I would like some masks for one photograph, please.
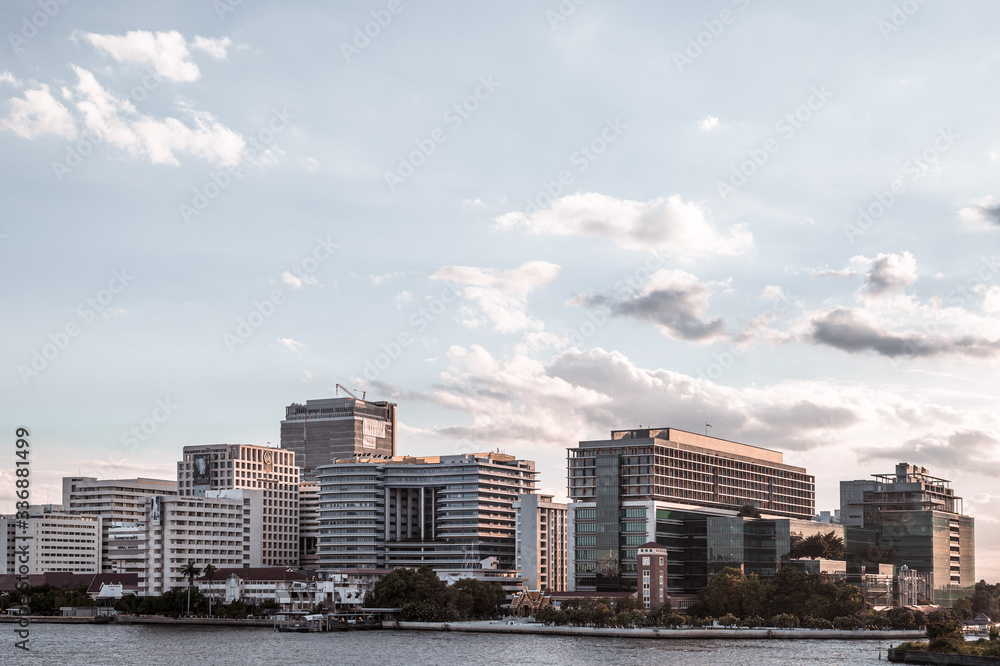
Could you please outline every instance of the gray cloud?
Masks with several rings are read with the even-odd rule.
[[[928,467],[930,473],[935,474],[935,469],[960,470],[992,475],[1000,473],[1000,462],[994,456],[996,451],[1000,451],[1000,441],[988,433],[974,429],[959,429],[946,436],[939,434],[931,434],[908,440],[898,447],[883,448],[859,453],[861,461],[884,460],[895,462],[906,462]]]
[[[911,253],[903,251],[902,255],[892,254],[880,254],[873,260],[871,268],[865,277],[870,296],[879,296],[896,291],[900,291],[917,280],[916,262]]]
[[[894,334],[879,328],[866,320],[861,310],[838,308],[811,322],[812,328],[809,338],[812,342],[829,346],[852,353],[873,352],[891,358],[903,357],[914,358],[950,355],[977,358],[992,358],[1000,355],[1000,340],[992,341],[981,336],[967,335],[952,338],[914,333]]]

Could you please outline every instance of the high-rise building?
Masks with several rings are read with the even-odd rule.
[[[112,524],[118,522],[136,522],[144,519],[149,497],[153,495],[163,495],[172,496],[177,494],[177,484],[175,480],[141,478],[129,479],[101,480],[91,477],[64,477],[62,498],[63,506],[67,512],[98,516],[102,518],[102,556],[100,572],[112,572],[109,554],[109,529]]]
[[[360,568],[416,567],[425,564],[439,569],[470,567],[489,557],[496,557],[499,569],[512,569],[515,559],[515,513],[513,505],[520,494],[534,492],[535,463],[496,452],[433,457],[397,457],[389,460],[361,458],[345,460],[316,469],[320,486],[320,517],[319,558],[321,571]]]
[[[841,516],[845,523],[848,553],[862,558],[874,545],[891,552],[896,566],[905,566],[910,570],[932,574],[934,587],[938,590],[972,586],[975,581],[974,518],[962,514],[962,498],[955,495],[949,480],[933,476],[923,467],[898,463],[894,474],[875,474],[873,480],[841,481]]]
[[[0,574],[13,574],[22,572],[21,566],[28,566],[27,574],[40,574],[50,572],[101,573],[101,551],[102,517],[95,515],[81,515],[65,512],[61,505],[31,505],[28,509],[29,518],[25,520],[12,515],[0,515]],[[27,546],[27,551],[20,550],[20,546]]]
[[[610,440],[584,441],[568,451],[568,493],[572,503],[569,508],[570,589],[578,591],[617,591],[637,589],[637,548],[652,541],[663,545],[669,551],[667,586],[674,594],[695,592],[707,583],[707,577],[723,566],[745,566],[763,575],[773,575],[782,557],[787,556],[793,523],[805,523],[815,514],[815,482],[805,469],[784,464],[781,452],[669,428],[612,431]],[[739,515],[747,504],[762,516],[758,519]]]
[[[567,554],[567,504],[553,502],[553,496],[530,493],[522,495],[513,504],[516,517],[516,551],[515,568],[521,572],[527,590],[566,591],[568,563]]]
[[[177,463],[178,495],[183,496],[227,498],[239,501],[247,506],[247,542],[249,557],[247,566],[297,566],[299,561],[299,494],[300,472],[293,452],[271,447],[239,444],[184,446],[182,460]]]
[[[391,458],[396,455],[396,404],[382,401],[371,402],[350,397],[307,400],[305,405],[294,403],[286,407],[286,417],[281,423],[281,448],[294,452],[305,479],[313,480],[318,467],[356,456]]]
[[[299,496],[299,569],[316,570],[319,562],[317,548],[320,531],[320,504],[319,485],[315,482],[304,481],[300,483]]]
[[[114,573],[133,573],[139,576],[139,596],[159,596],[173,588],[185,587],[187,583],[182,571],[189,561],[202,569],[207,563],[219,568],[249,566],[248,524],[250,512],[247,498],[211,497],[228,491],[208,491],[207,496],[153,496],[148,499],[144,514],[139,521],[113,523],[109,531],[109,553]]]

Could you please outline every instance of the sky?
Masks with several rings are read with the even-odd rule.
[[[1000,431],[995,380],[1000,357],[1000,227],[999,8],[992,2],[874,1],[791,3],[757,0],[687,2],[275,2],[227,0],[162,3],[9,0],[0,9],[0,276],[3,294],[0,412],[9,445],[0,448],[0,510],[14,508],[15,427],[31,430],[31,501],[60,502],[63,475],[172,478],[183,446],[219,442],[277,445],[285,405],[337,395],[336,383],[399,406],[399,454],[422,455],[498,450],[537,461],[540,490],[565,498],[565,448],[635,426],[682,428],[777,450],[816,477],[817,511],[839,508],[839,481],[892,472],[898,461],[921,465],[951,482],[976,522],[977,578],[1000,581]]]

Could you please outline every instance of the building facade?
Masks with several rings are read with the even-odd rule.
[[[251,510],[248,539],[250,557],[248,566],[258,567],[281,566],[299,566],[299,494],[300,472],[293,452],[271,447],[239,444],[184,446],[182,460],[177,463],[178,495],[188,497],[209,497],[223,490],[230,499],[246,501]]]
[[[520,571],[527,590],[566,591],[568,583],[567,528],[567,504],[553,502],[553,495],[523,494],[513,505],[516,523],[516,549],[515,568]]]
[[[101,550],[102,518],[98,516],[73,514],[63,511],[61,505],[31,505],[28,510],[29,519],[17,519],[15,515],[0,516],[0,533],[3,537],[0,547],[0,574],[18,574],[21,565],[27,565],[29,574],[40,574],[52,572],[66,572],[82,574],[96,574],[101,572]],[[20,549],[26,545],[26,552]]]
[[[249,566],[249,543],[244,526],[249,514],[248,500],[222,497],[170,496],[154,496],[149,498],[145,514],[140,521],[114,523],[109,530],[109,554],[113,570],[117,573],[137,574],[139,582],[139,595],[144,596],[159,596],[173,588],[186,586],[187,582],[181,571],[189,561],[201,568],[210,563],[219,568]]]
[[[318,467],[356,456],[392,458],[396,453],[396,404],[382,401],[371,402],[350,397],[307,400],[305,405],[294,403],[286,407],[286,417],[281,423],[281,448],[294,452],[305,478],[313,480]]]
[[[639,587],[639,598],[645,609],[653,609],[663,605],[669,598],[668,594],[667,579],[669,554],[666,548],[655,542],[649,542],[637,548],[637,564]]]
[[[612,431],[610,440],[584,441],[568,452],[569,536],[571,590],[607,592],[637,589],[637,548],[654,541],[669,550],[667,586],[672,595],[695,592],[706,584],[708,576],[725,566],[739,566],[762,575],[773,575],[783,557],[787,557],[792,524],[809,523],[815,512],[815,480],[802,468],[786,465],[780,452],[663,427],[659,429]],[[762,518],[746,519],[738,513],[746,505],[754,506]]]
[[[891,551],[895,565],[915,572],[932,574],[934,587],[941,592],[949,588],[964,588],[975,584],[975,559],[974,518],[962,514],[962,498],[956,495],[948,480],[933,476],[923,467],[898,463],[894,474],[875,474],[873,480],[841,481],[841,516],[845,518],[848,554],[861,558],[874,547]]]
[[[319,491],[319,486],[317,482],[302,481],[299,488],[299,568],[309,570],[316,570],[318,566],[318,557],[317,548],[320,530]]]
[[[136,522],[144,519],[149,497],[155,495],[172,496],[177,494],[177,484],[175,480],[152,479],[144,478],[108,480],[101,480],[91,477],[64,477],[62,498],[64,509],[69,512],[102,517],[102,553],[101,572],[112,572],[109,554],[109,529],[112,524],[120,522]]]
[[[318,548],[320,571],[360,568],[418,567],[425,564],[437,569],[470,567],[488,557],[496,557],[501,569],[512,569],[515,559],[516,524],[513,504],[521,494],[533,492],[535,484],[535,463],[495,452],[434,457],[397,457],[390,460],[372,459],[352,459],[317,468],[320,489],[320,534]]]

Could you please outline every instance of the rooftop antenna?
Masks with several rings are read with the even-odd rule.
[[[711,428],[712,428],[712,426],[706,422],[705,425],[705,434],[707,437],[708,433],[708,429]]]
[[[357,396],[344,386],[338,383],[334,385],[337,392],[337,395],[339,395],[339,390],[342,390],[348,395],[356,400],[358,400]],[[366,395],[366,391],[362,391],[362,398],[359,400],[365,400]],[[358,389],[353,389],[356,391]]]

